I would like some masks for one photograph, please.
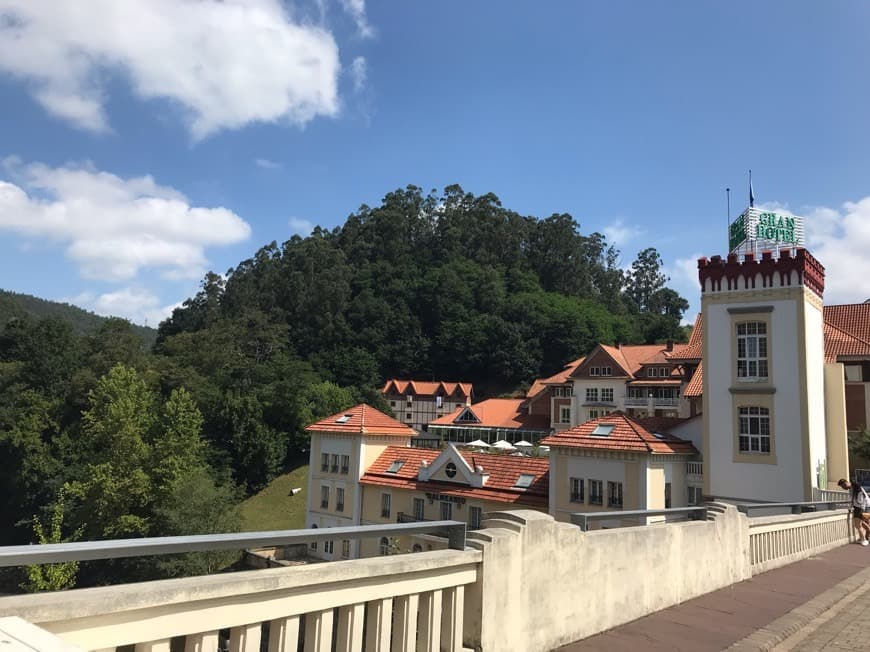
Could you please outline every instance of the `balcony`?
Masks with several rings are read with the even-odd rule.
[[[692,461],[694,462],[687,462],[687,480],[690,485],[700,485],[703,481],[703,462]]]
[[[679,407],[680,397],[655,397],[624,396],[625,407],[648,407],[650,400],[655,408],[670,407]]]

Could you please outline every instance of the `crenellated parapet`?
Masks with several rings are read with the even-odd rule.
[[[779,252],[779,257],[775,259],[773,251],[763,251],[759,261],[753,253],[746,253],[741,261],[738,254],[729,254],[726,259],[716,255],[709,259],[703,257],[698,260],[699,279],[703,294],[726,292],[795,287],[803,286],[813,291],[819,298],[823,297],[825,273],[824,266],[804,248],[798,248],[793,256],[791,249],[784,249]]]

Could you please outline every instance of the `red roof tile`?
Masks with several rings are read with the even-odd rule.
[[[669,454],[694,455],[698,453],[693,444],[666,433],[653,434],[636,420],[618,411],[562,431],[543,439],[541,444],[557,448],[561,447],[629,451],[656,454]],[[613,428],[608,435],[593,435],[592,432],[601,424],[611,424]]]
[[[825,306],[823,310],[824,321],[842,331],[864,342],[870,342],[870,302],[860,304],[849,304]]]
[[[418,481],[418,472],[422,462],[432,463],[444,451],[390,446],[372,464],[359,481],[363,484],[391,487],[445,494],[454,496],[540,507],[547,507],[549,498],[549,460],[545,458],[524,457],[501,454],[473,452],[469,450],[459,450],[460,454],[472,468],[480,465],[489,476],[484,486],[479,488],[463,484],[436,480]],[[513,487],[522,473],[536,476],[531,485],[525,490]],[[402,459],[406,463],[395,473],[385,472],[393,463]]]
[[[338,413],[305,427],[307,432],[330,432],[365,435],[391,435],[409,437],[416,435],[416,431],[378,410],[366,404],[362,404]]]
[[[450,414],[438,418],[430,422],[429,426],[450,426],[502,428],[542,430],[549,431],[549,417],[544,415],[530,415],[522,409],[527,399],[510,399],[494,398],[485,400],[467,407],[458,408]],[[455,419],[466,410],[470,410],[477,418],[479,423],[466,422],[456,423]]]
[[[560,372],[549,377],[535,380],[525,396],[528,398],[533,398],[546,389],[546,386],[551,385],[562,384],[568,382],[570,376],[574,371],[585,359],[585,357],[581,357],[566,364]]]
[[[453,396],[457,395],[465,397],[473,396],[472,383],[437,381],[425,381],[390,379],[385,384],[380,393],[387,394],[391,389],[398,394],[410,394],[418,396],[432,396],[439,395]]]
[[[680,345],[676,345],[668,357],[672,360],[701,360],[702,356],[703,333],[702,332],[702,314],[697,314],[688,343]]]
[[[703,363],[699,363],[691,379],[684,390],[683,395],[687,397],[699,397],[703,395]]]

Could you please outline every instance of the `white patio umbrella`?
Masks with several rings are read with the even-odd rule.
[[[514,446],[505,440],[499,440],[493,444],[492,443],[492,448],[503,450],[515,450]]]
[[[473,441],[464,445],[471,447],[484,448],[488,448],[491,446],[487,443],[480,439],[478,439]]]
[[[533,444],[525,440],[521,440],[513,445],[517,448],[533,448]]]

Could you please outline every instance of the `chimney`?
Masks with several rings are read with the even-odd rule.
[[[672,352],[674,347],[674,340],[672,339],[668,339],[666,345],[666,349],[668,352]]]

